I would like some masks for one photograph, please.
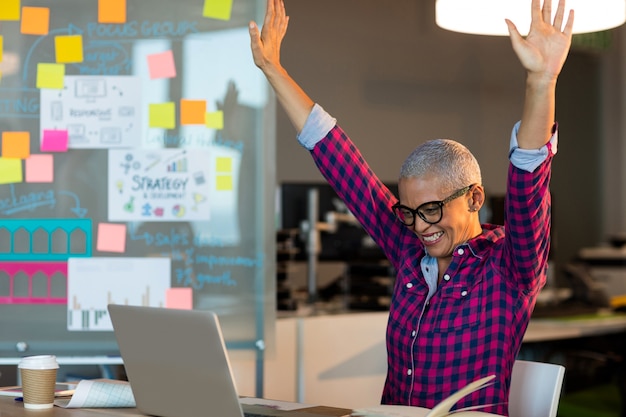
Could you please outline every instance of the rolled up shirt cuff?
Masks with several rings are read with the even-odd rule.
[[[323,139],[336,124],[336,119],[331,116],[319,105],[315,104],[305,123],[304,127],[297,136],[297,139],[302,146],[311,151],[319,141]]]
[[[557,153],[558,137],[558,124],[555,123],[552,130],[552,136],[547,144],[538,149],[520,149],[518,143],[517,136],[521,122],[518,121],[513,128],[510,142],[509,159],[514,166],[528,172],[533,172],[537,167],[542,164],[551,153],[553,155]]]

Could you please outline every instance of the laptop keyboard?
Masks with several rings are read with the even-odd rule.
[[[351,410],[345,409],[322,407],[326,410],[318,412],[314,409],[310,411],[306,411],[301,409],[297,410],[278,410],[267,406],[261,405],[242,404],[242,408],[244,413],[244,417],[329,417],[350,416]]]

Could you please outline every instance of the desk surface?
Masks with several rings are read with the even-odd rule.
[[[104,409],[65,409],[56,406],[48,410],[28,410],[24,408],[23,403],[16,401],[11,397],[0,397],[0,416],[5,417],[86,417],[109,416],[145,416],[134,408]]]
[[[596,315],[551,318],[531,319],[528,328],[523,340],[524,343],[569,339],[607,334],[617,333],[626,331],[626,314],[609,314],[605,315],[600,314]]]
[[[78,408],[68,409],[55,406],[47,410],[29,410],[25,409],[22,402],[15,401],[13,397],[0,396],[0,417],[87,417],[110,416],[128,416],[142,417],[147,415],[141,413],[137,408],[110,408],[106,409],[84,408]],[[323,416],[336,417],[346,416],[352,413],[350,409],[322,406],[306,406],[308,407],[292,410],[294,415],[302,414],[302,416],[311,417],[325,417]],[[291,415],[291,413],[285,415]]]

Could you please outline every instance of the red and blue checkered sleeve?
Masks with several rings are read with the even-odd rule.
[[[505,213],[505,240],[503,261],[505,270],[504,274],[509,275],[517,287],[529,290],[542,287],[545,283],[550,243],[551,215],[551,199],[549,187],[553,154],[550,150],[547,157],[534,171],[530,172],[517,167],[513,163],[509,165]]]
[[[345,133],[338,125],[331,129],[323,140],[319,141],[311,151],[312,156],[321,173],[353,214],[359,221],[366,231],[379,246],[390,260],[399,259],[398,246],[398,240],[391,237],[403,235],[404,231],[393,214],[391,206],[398,200],[393,194],[379,179],[373,172],[358,149]]]

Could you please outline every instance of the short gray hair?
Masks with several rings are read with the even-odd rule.
[[[438,179],[445,192],[451,192],[472,184],[482,184],[480,167],[475,157],[463,144],[450,139],[434,139],[426,142],[416,148],[407,158],[401,166],[400,179],[407,178],[418,178],[433,177]]]

